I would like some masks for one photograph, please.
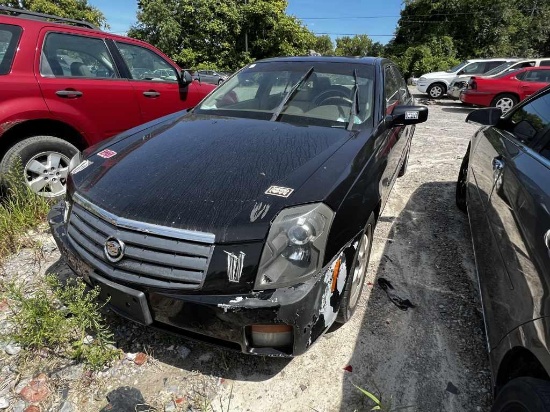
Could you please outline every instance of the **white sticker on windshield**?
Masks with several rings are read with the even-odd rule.
[[[257,64],[252,64],[248,67],[250,68],[254,68],[256,65]]]
[[[287,198],[293,193],[294,189],[290,188],[276,186],[272,186],[268,188],[268,189],[265,193],[265,194]]]
[[[419,112],[417,111],[406,111],[405,114],[405,119],[418,119],[419,117]]]

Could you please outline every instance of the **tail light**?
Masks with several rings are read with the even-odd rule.
[[[473,90],[477,89],[477,83],[475,79],[476,78],[471,78],[469,82],[469,88],[471,89],[475,89]]]

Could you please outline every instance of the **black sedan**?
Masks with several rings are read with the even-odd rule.
[[[54,207],[48,218],[55,238],[70,267],[91,285],[98,285],[114,310],[129,319],[253,354],[284,356],[301,354],[337,320],[345,322],[353,315],[362,289],[369,258],[374,227],[396,178],[406,171],[414,125],[427,119],[427,108],[415,106],[403,78],[393,63],[382,58],[276,58],[252,63],[226,81],[193,110],[172,115],[119,135],[76,156],[71,162],[66,200]]]
[[[473,242],[484,314],[495,394],[496,398],[493,411],[550,411],[550,202],[550,88],[546,88],[503,116],[499,108],[481,109],[470,113],[467,120],[485,125],[472,138],[461,169],[457,185],[457,205],[463,210],[468,212]]]

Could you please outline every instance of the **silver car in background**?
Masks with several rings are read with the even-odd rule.
[[[211,70],[197,70],[193,78],[205,83],[215,84],[218,85],[224,82],[229,76],[226,74],[217,71]]]

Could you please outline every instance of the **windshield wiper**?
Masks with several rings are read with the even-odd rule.
[[[314,71],[314,67],[312,66],[300,79],[291,89],[283,99],[279,105],[274,112],[272,117],[271,117],[270,121],[277,121],[283,110],[285,109],[286,105],[289,101],[294,95],[297,91],[300,86],[305,82]]]
[[[346,129],[347,130],[351,130],[353,126],[355,118],[356,115],[359,114],[358,95],[358,88],[357,69],[354,69],[354,85],[353,98],[352,105],[350,111],[350,115]]]

